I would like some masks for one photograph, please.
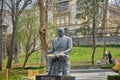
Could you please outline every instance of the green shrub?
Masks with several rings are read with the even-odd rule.
[[[119,75],[115,74],[117,75],[109,75],[107,76],[107,80],[120,80],[120,75],[118,74]]]
[[[113,66],[116,64],[109,64],[107,65],[102,66],[99,68],[104,69],[113,69]]]
[[[44,68],[45,67],[25,67],[24,70],[32,69],[33,70],[39,69],[40,70]],[[22,70],[22,67],[15,67],[17,68],[13,68],[14,71],[14,69],[18,69]]]
[[[120,71],[118,70],[113,69],[114,72],[118,73]]]

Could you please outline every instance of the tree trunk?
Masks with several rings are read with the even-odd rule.
[[[2,70],[2,52],[3,54],[2,49],[2,36],[3,28],[2,24],[3,22],[2,18],[3,8],[3,0],[1,0],[1,4],[0,13],[0,70]]]
[[[94,65],[94,57],[96,49],[96,42],[95,37],[96,39],[95,35],[95,31],[96,32],[95,30],[96,24],[96,11],[95,6],[96,8],[95,4],[96,6],[96,2],[97,1],[93,0],[93,47],[92,60],[92,65]]]
[[[11,40],[10,44],[9,48],[10,46],[10,50],[7,63],[7,67],[5,68],[10,69],[11,69],[12,62],[14,50],[15,48],[15,43],[16,31],[16,26],[18,21],[16,20],[18,20],[17,17],[14,19],[14,15],[12,15],[12,19],[13,29]]]
[[[49,3],[47,2],[50,0],[46,0],[45,3],[46,4],[45,9],[45,23],[47,27],[48,19],[48,7]]]
[[[45,62],[45,56],[48,50],[48,45],[46,37],[46,33],[45,22],[45,11],[44,7],[45,9],[44,4],[44,0],[37,0],[38,2],[39,9],[40,13],[40,24],[39,31],[41,43],[42,46],[41,51],[41,64],[44,64]]]
[[[9,2],[8,5],[9,3],[8,8],[11,3],[11,8],[10,6],[11,11],[12,21],[13,28],[11,40],[10,45],[10,49],[9,53],[8,60],[6,68],[11,69],[12,60],[14,51],[15,47],[14,49],[15,45],[15,41],[17,28],[17,24],[20,16],[22,12],[26,7],[28,4],[31,4],[31,0],[25,0],[25,2],[23,3],[22,2],[22,0],[17,1],[19,0],[10,0],[10,4]],[[22,3],[23,5],[21,7],[20,4]],[[20,6],[21,8],[19,8]]]
[[[103,60],[104,58],[104,57],[106,49],[106,39],[105,41],[106,36],[106,32],[105,28],[106,26],[106,22],[107,12],[108,0],[105,0],[104,6],[103,9],[104,10],[103,13],[103,23],[102,21],[104,34],[103,37],[104,35],[104,43],[103,56]]]
[[[28,60],[29,56],[30,55],[26,55],[25,60],[23,65],[23,69],[24,69]]]
[[[24,60],[23,69],[24,69],[28,60],[30,56],[34,51],[31,51],[29,54],[28,51],[26,51],[25,62]]]

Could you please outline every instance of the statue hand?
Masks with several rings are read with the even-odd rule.
[[[67,54],[65,53],[67,52],[63,51],[59,54],[63,55],[61,54]]]
[[[59,55],[63,55],[63,56],[67,54],[63,51],[64,52],[59,53]]]
[[[54,52],[52,51],[48,51],[47,54],[52,54]]]
[[[64,53],[65,52],[60,52],[59,55],[63,55]]]

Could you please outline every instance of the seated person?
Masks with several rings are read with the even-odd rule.
[[[57,30],[58,34],[58,37],[53,40],[52,43],[52,50],[48,52],[48,54],[46,58],[47,58],[47,73],[45,74],[49,75],[53,75],[49,72],[51,71],[52,63],[54,60],[58,60],[59,66],[59,74],[57,75],[69,75],[69,73],[68,69],[64,70],[63,71],[64,66],[63,65],[69,61],[68,55],[69,53],[72,49],[72,39],[69,37],[64,35],[64,30],[62,28],[58,28]]]
[[[112,56],[110,50],[109,52],[105,52],[105,58],[106,64],[113,64],[114,60],[113,62]]]
[[[113,61],[111,52],[109,50],[108,54],[109,64],[113,64]]]
[[[104,56],[105,60],[105,63],[108,64],[109,64],[108,52],[106,51]]]

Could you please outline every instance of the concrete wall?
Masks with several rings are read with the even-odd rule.
[[[97,37],[96,40],[96,44],[99,45],[104,45],[104,40],[106,40],[106,45],[114,45],[112,44],[116,45],[120,45],[120,36],[111,36],[107,37]],[[92,45],[92,39],[93,41],[92,37],[88,37],[84,38],[80,37],[75,37],[71,38],[73,39],[73,44],[74,46],[85,45]]]

